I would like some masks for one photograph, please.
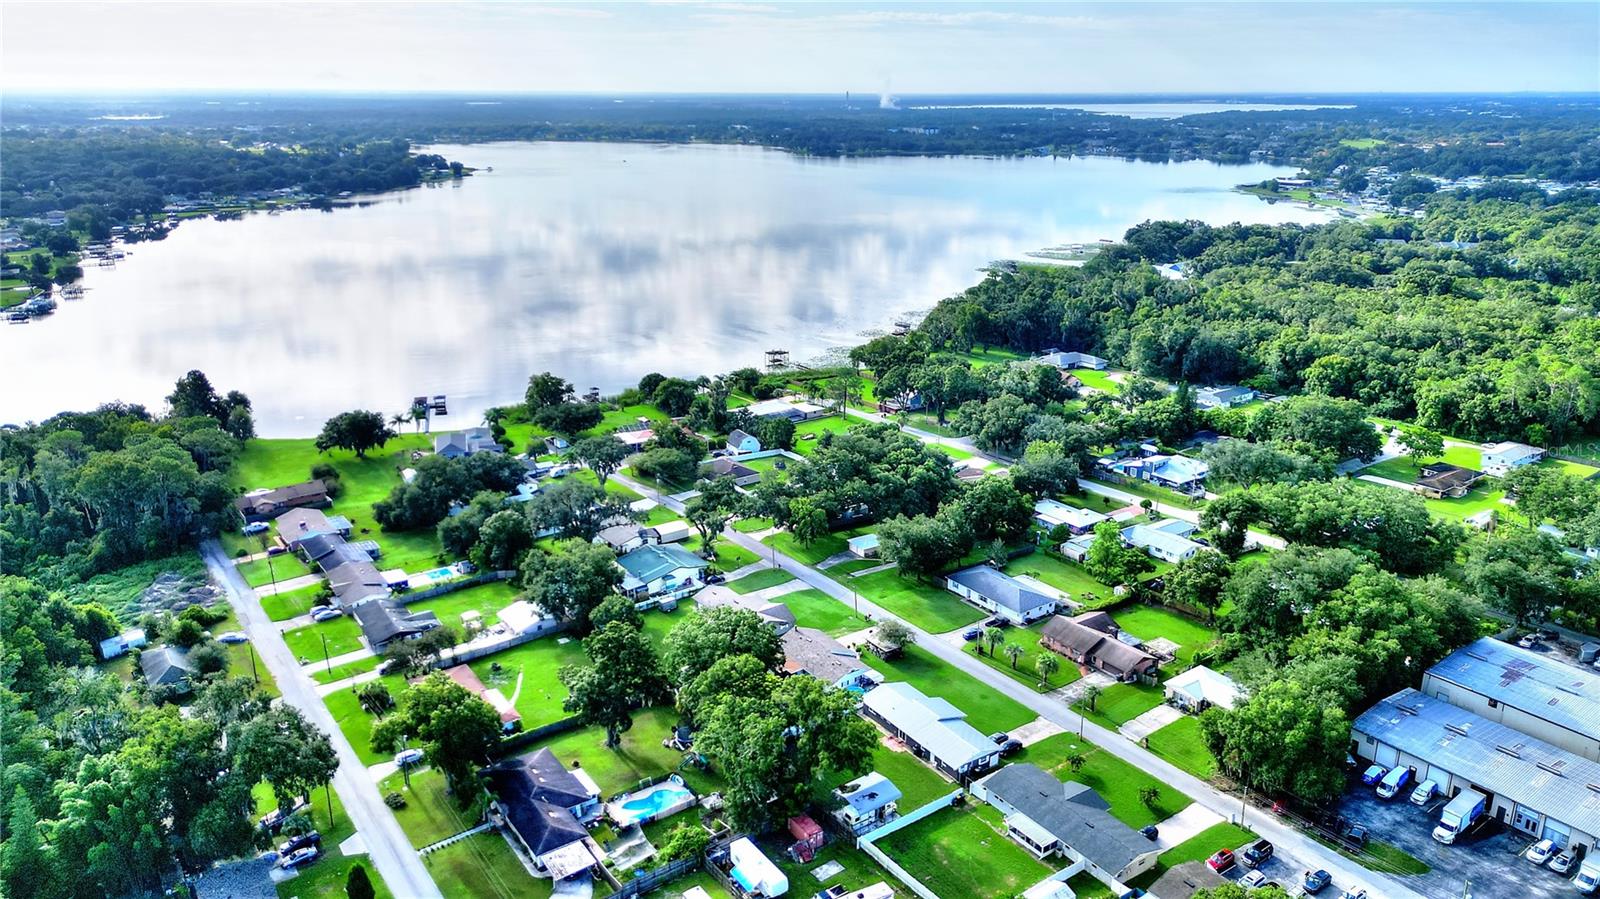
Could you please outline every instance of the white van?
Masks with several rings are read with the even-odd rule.
[[[1581,866],[1579,872],[1573,882],[1579,893],[1587,895],[1595,893],[1596,889],[1600,887],[1600,861],[1585,861]]]
[[[1381,780],[1378,785],[1376,791],[1378,797],[1384,799],[1392,799],[1412,783],[1413,768],[1397,766],[1389,771]]]
[[[1425,780],[1410,794],[1409,800],[1412,804],[1420,806],[1426,805],[1439,791],[1439,785],[1434,780]]]

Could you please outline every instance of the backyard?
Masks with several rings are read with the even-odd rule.
[[[860,424],[838,414],[799,423],[795,429],[793,451],[803,456],[808,456],[815,452],[823,433],[838,433],[848,430],[853,424]]]
[[[1015,896],[1051,874],[1054,870],[1025,851],[1004,833],[998,814],[991,807],[967,807],[944,809],[878,841],[876,845],[938,896]]]
[[[1188,807],[1193,802],[1191,798],[1139,769],[1071,733],[1050,736],[1025,748],[1012,759],[1013,763],[1032,763],[1051,772],[1060,780],[1084,783],[1106,800],[1111,814],[1131,827],[1137,828],[1164,820]],[[1161,794],[1152,809],[1140,801],[1140,790],[1152,786]],[[1081,758],[1080,766],[1075,772],[1071,764],[1074,757]]]
[[[880,742],[874,749],[872,769],[890,780],[903,794],[897,805],[901,814],[906,814],[936,799],[947,795],[959,788],[955,784],[945,779],[927,765],[908,752],[894,750]]]
[[[781,595],[776,601],[788,607],[795,616],[798,625],[822,630],[835,638],[867,628],[871,623],[865,617],[854,612],[850,606],[813,587]]]
[[[1080,565],[1051,553],[1037,551],[1010,561],[1002,570],[1012,576],[1028,575],[1067,593],[1074,601],[1091,606],[1111,599],[1114,595],[1111,587],[1096,580]]]

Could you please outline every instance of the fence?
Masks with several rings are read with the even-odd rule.
[[[908,813],[857,839],[857,846],[923,899],[941,899],[938,895],[928,888],[875,845],[877,841],[951,806],[963,795],[963,790],[957,789],[946,796],[932,801]]]
[[[546,618],[540,621],[536,627],[529,631],[511,634],[495,639],[480,638],[471,642],[458,645],[451,652],[447,661],[441,658],[440,667],[448,667],[478,659],[559,631],[564,629],[564,624],[555,619]]]
[[[643,895],[687,874],[702,865],[700,857],[691,856],[686,858],[679,859],[648,871],[638,872],[631,878],[621,883],[621,887],[612,893],[613,899],[631,899]]]
[[[456,579],[423,589],[405,592],[398,597],[404,605],[418,602],[484,583],[507,580],[514,576],[517,572],[509,570],[483,572],[475,576]]]
[[[501,741],[498,747],[499,754],[510,755],[527,746],[552,736],[581,728],[584,724],[579,717],[569,717],[528,730],[521,731]]]

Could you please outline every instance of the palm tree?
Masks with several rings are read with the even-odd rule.
[[[1047,652],[1041,654],[1034,664],[1039,675],[1041,688],[1046,686],[1049,680],[1060,668],[1060,663],[1054,654]]]
[[[1013,669],[1016,669],[1020,658],[1025,652],[1021,646],[1015,643],[1008,642],[1002,650],[1010,661]]]
[[[394,415],[388,420],[397,432],[403,427],[403,425],[410,422],[412,417],[407,413],[398,413]]]
[[[1090,711],[1094,711],[1097,700],[1104,690],[1098,686],[1092,684],[1084,688],[1080,696],[1080,702],[1087,706]]]
[[[1073,773],[1077,774],[1087,762],[1087,758],[1082,753],[1075,753],[1067,757],[1066,761]]]
[[[1004,632],[999,627],[989,626],[984,629],[983,634],[983,638],[988,647],[989,656],[994,657],[995,649],[998,644],[1004,640]]]
[[[1154,786],[1146,786],[1139,789],[1138,795],[1139,801],[1149,810],[1154,812],[1161,799],[1161,792],[1159,788]]]

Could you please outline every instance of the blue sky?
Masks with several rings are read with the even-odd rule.
[[[1177,92],[1503,91],[1600,90],[1600,2],[1565,3],[1053,3],[1049,4],[656,2],[650,3],[68,3],[6,2],[0,38],[0,83],[9,91],[238,90],[633,92]]]

